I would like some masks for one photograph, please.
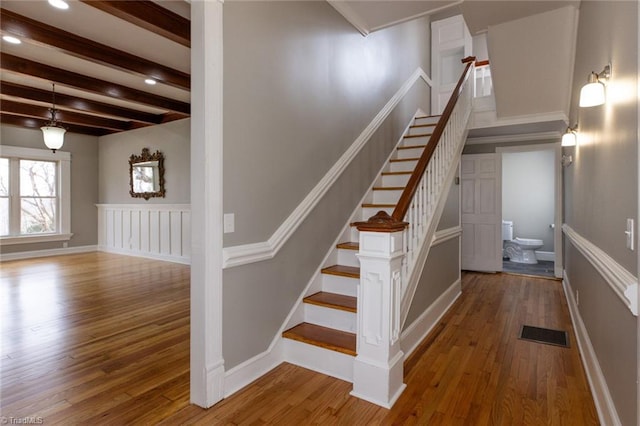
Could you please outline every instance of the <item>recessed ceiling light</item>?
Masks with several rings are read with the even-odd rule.
[[[2,37],[3,40],[9,43],[14,44],[21,44],[21,40],[15,37],[8,35],[6,35]]]
[[[69,8],[69,4],[66,1],[62,0],[48,0],[48,3],[52,6],[59,9],[65,10]]]
[[[144,80],[146,84],[151,85],[155,85],[157,83],[156,80],[155,80],[151,78],[148,78]]]

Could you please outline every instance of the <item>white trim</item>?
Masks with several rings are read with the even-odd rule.
[[[295,231],[362,149],[380,126],[402,99],[408,94],[412,86],[420,79],[424,80],[431,87],[433,82],[419,66],[408,79],[367,126],[358,137],[339,159],[267,241],[223,248],[223,268],[229,268],[273,258]]]
[[[433,247],[440,244],[455,238],[459,237],[462,233],[462,226],[455,226],[441,230],[435,232],[431,245]]]
[[[0,245],[4,246],[7,245],[12,245],[27,244],[48,242],[63,241],[69,241],[73,235],[72,233],[68,233],[62,234],[56,233],[54,234],[33,234],[17,236],[6,236],[0,237]]]
[[[279,335],[278,337],[267,350],[232,368],[225,372],[224,379],[224,396],[225,398],[233,394],[257,379],[261,377],[283,362],[282,347],[282,339]]]
[[[461,279],[459,278],[426,309],[424,313],[403,331],[401,335],[401,346],[405,356],[405,361],[414,352],[444,315],[461,295]]]
[[[514,125],[548,122],[551,121],[562,121],[567,124],[570,121],[565,112],[562,111],[552,112],[539,113],[501,118],[485,123],[476,126],[474,122],[468,127],[473,130],[484,128],[489,128]]]
[[[16,162],[20,159],[56,162],[57,186],[57,214],[56,233],[44,235],[30,235],[16,234],[20,227],[19,207],[15,211],[16,217],[12,216],[10,223],[17,222],[10,228],[17,227],[13,230],[14,234],[0,237],[0,244],[4,245],[23,244],[57,241],[67,241],[72,237],[71,227],[71,153],[62,151],[55,153],[47,149],[28,148],[4,145],[0,145],[0,156],[12,159]],[[12,193],[10,198],[19,197],[19,189],[15,188],[16,193]],[[19,182],[19,173],[16,168],[16,178]]]
[[[585,326],[582,319],[567,275],[565,270],[563,278],[563,287],[567,301],[582,361],[593,396],[600,423],[600,424],[605,425],[617,426],[621,424],[607,384]]]
[[[555,261],[555,252],[545,251],[535,251],[536,257],[538,260],[545,261]]]
[[[191,76],[192,86],[191,149],[190,156],[191,230],[190,359],[190,402],[205,408],[209,408],[224,397],[224,373],[222,317],[223,291],[222,255],[223,239],[223,60],[223,3],[219,1],[192,0],[191,5]]]
[[[190,210],[191,206],[189,203],[184,204],[164,204],[160,203],[148,204],[139,204],[129,203],[127,204],[95,204],[96,207],[101,208],[105,208],[121,210],[152,210],[175,211],[179,211]]]
[[[165,261],[170,262],[188,265],[190,265],[192,260],[188,257],[182,257],[159,254],[160,253],[146,253],[135,251],[104,246],[98,246],[97,250],[101,252],[109,253],[142,258]]]
[[[36,258],[53,256],[73,254],[94,252],[98,250],[97,246],[93,245],[86,246],[82,246],[62,248],[39,250],[21,252],[0,254],[0,262]]]
[[[467,137],[466,145],[489,144],[519,142],[524,142],[542,140],[559,140],[562,136],[561,132],[555,131],[548,132],[529,133],[521,134],[517,134],[494,136],[472,137]]]
[[[570,227],[566,222],[562,227],[564,233],[570,241],[601,275],[624,304],[629,308],[633,315],[638,316],[638,302],[637,298],[638,286],[638,278],[632,274],[619,264],[602,250]]]
[[[327,0],[328,3],[340,14],[365,37],[370,33],[366,23],[347,3],[341,0]]]

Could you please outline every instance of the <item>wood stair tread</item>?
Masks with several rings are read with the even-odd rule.
[[[434,127],[438,124],[436,123],[429,123],[429,124],[411,125],[410,128],[415,128],[430,127]]]
[[[430,118],[441,117],[441,115],[428,115],[426,116],[422,116],[416,117],[413,119],[423,119]]]
[[[400,146],[395,149],[399,150],[415,149],[420,148],[424,148],[428,145],[413,145],[409,146]]]
[[[394,207],[397,205],[395,204],[376,203],[364,203],[360,206],[367,208],[368,207],[376,207],[385,208]]]
[[[431,134],[433,133],[428,133],[428,134],[410,135],[406,135],[402,138],[419,138],[429,136],[433,135]]]
[[[307,323],[301,323],[288,330],[283,333],[283,337],[302,342],[354,356],[356,355],[356,336],[355,334]]]
[[[349,312],[356,313],[357,311],[357,299],[356,297],[321,291],[319,292],[304,298],[302,302],[306,303]]]
[[[391,159],[390,162],[402,162],[415,161],[419,161],[419,158],[409,158],[407,159]]]
[[[372,189],[375,191],[391,191],[400,190],[404,190],[405,187],[373,187]]]
[[[354,250],[359,250],[359,242],[342,242],[344,243],[340,243],[335,246],[339,249]]]
[[[402,171],[398,172],[382,172],[381,175],[410,175],[414,172],[408,171]]]
[[[360,279],[360,268],[356,267],[341,265],[334,265],[329,267],[323,268],[321,271],[322,273],[327,274],[352,278]]]

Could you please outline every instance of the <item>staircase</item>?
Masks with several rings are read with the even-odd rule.
[[[294,316],[299,323],[283,332],[286,358],[290,362],[346,380],[353,381],[353,361],[356,354],[357,306],[357,288],[360,281],[360,272],[359,261],[356,255],[359,249],[359,233],[354,222],[365,221],[382,210],[391,215],[419,159],[427,144],[437,122],[438,116],[427,117],[416,117],[366,196],[361,205],[352,216],[339,241],[328,255],[325,265],[320,271],[320,275],[303,299],[299,314]]]

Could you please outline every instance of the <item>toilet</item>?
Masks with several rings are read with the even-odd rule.
[[[518,238],[520,237],[513,238],[513,221],[502,220],[502,232],[504,256],[509,258],[510,261],[518,263],[531,264],[537,264],[538,262],[535,252],[535,250],[541,249],[544,244],[542,240],[538,239]]]

